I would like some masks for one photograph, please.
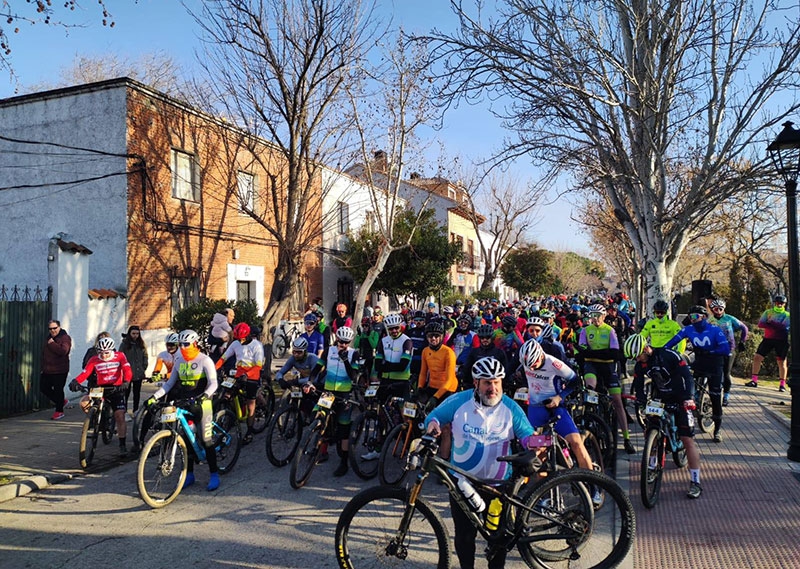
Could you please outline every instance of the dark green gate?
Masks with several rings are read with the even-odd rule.
[[[39,392],[39,381],[42,347],[47,335],[47,322],[52,318],[51,288],[44,292],[38,286],[36,289],[0,286],[0,417],[36,410],[49,403]]]

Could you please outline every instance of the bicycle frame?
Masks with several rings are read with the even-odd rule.
[[[662,433],[670,448],[670,452],[678,452],[684,448],[683,443],[677,433],[677,426],[675,422],[674,412],[677,407],[678,403],[663,403],[657,399],[649,401],[646,408],[647,422],[647,428],[645,433],[651,429],[657,429]],[[661,409],[664,412],[659,415],[657,409]]]
[[[167,424],[171,425],[169,429],[174,431],[177,435],[182,436],[188,441],[198,460],[202,461],[206,460],[206,451],[205,447],[199,444],[198,438],[195,432],[191,427],[188,420],[194,417],[192,413],[180,406],[186,402],[179,402],[174,404],[176,411],[176,419],[174,422],[164,423],[162,418],[162,424]],[[225,445],[229,445],[231,435],[220,428],[225,438]]]

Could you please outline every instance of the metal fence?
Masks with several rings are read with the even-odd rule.
[[[52,313],[52,288],[45,290],[37,288],[0,285],[0,417],[36,410],[50,402],[39,393],[39,377],[41,362],[42,346],[47,334],[47,325]]]

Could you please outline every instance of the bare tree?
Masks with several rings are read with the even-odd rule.
[[[363,67],[365,54],[374,40],[374,27],[370,21],[374,5],[368,1],[341,2],[334,0],[214,0],[205,3],[200,11],[192,14],[202,28],[206,47],[201,61],[218,91],[227,115],[240,124],[257,139],[266,139],[274,145],[282,161],[261,164],[271,174],[262,202],[268,204],[267,215],[250,212],[251,216],[266,229],[275,241],[278,259],[267,308],[263,316],[265,330],[276,324],[285,313],[298,287],[305,252],[310,249],[321,234],[320,211],[321,204],[320,173],[323,164],[338,163],[350,116],[343,111],[346,107],[345,86],[358,79],[358,71]],[[260,159],[270,161],[271,155]]]
[[[516,135],[504,148],[504,158],[524,155],[587,179],[605,195],[630,241],[644,278],[648,300],[669,296],[676,265],[683,251],[719,202],[752,186],[765,186],[775,181],[763,158],[763,149],[779,130],[778,125],[800,109],[800,101],[776,100],[779,93],[797,89],[800,34],[796,8],[782,8],[771,0],[673,0],[666,2],[643,2],[631,0],[504,0],[495,13],[469,9],[459,0],[450,2],[461,23],[455,34],[434,31],[426,38],[443,67],[442,77],[450,80],[444,92],[453,100],[494,96],[496,113]]]

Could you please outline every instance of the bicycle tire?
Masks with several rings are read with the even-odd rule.
[[[316,464],[325,425],[322,419],[316,418],[302,436],[300,444],[291,463],[290,478],[290,483],[293,489],[297,489],[302,488],[307,482]]]
[[[288,339],[284,334],[280,334],[274,338],[272,346],[272,350],[273,356],[277,358],[281,358],[285,356],[287,352],[289,343],[288,344]]]
[[[410,442],[407,437],[410,425],[407,421],[395,426],[390,432],[385,439],[378,465],[378,472],[379,478],[382,484],[391,486],[400,485],[407,472],[406,465]]]
[[[217,412],[212,426],[213,430],[214,445],[214,449],[206,449],[206,452],[216,452],[218,469],[220,474],[227,474],[232,470],[236,463],[240,453],[242,440],[240,427],[235,415],[230,409],[222,409]]]
[[[79,448],[79,458],[80,464],[83,469],[87,469],[91,467],[96,449],[99,432],[99,425],[97,416],[98,410],[96,406],[92,406],[89,410],[83,424]]]
[[[653,508],[657,504],[663,474],[664,456],[664,443],[663,436],[659,429],[655,428],[651,428],[646,433],[641,465],[640,486],[642,501],[645,507],[649,509]]]
[[[104,402],[102,406],[102,417],[100,423],[100,431],[103,443],[107,445],[112,441],[116,430],[116,426],[114,412],[108,403]]]
[[[160,408],[158,413],[153,413],[153,408],[143,405],[137,411],[133,418],[132,437],[135,445],[137,443],[140,448],[144,448],[144,446],[151,435],[161,430],[162,426],[160,419]]]
[[[403,535],[400,543],[396,543],[402,517],[408,508],[408,492],[404,488],[388,486],[373,486],[358,493],[346,504],[338,520],[335,535],[335,549],[338,566],[342,569],[360,569],[374,567],[435,567],[439,569],[449,569],[451,565],[450,540],[441,515],[422,497],[417,497],[408,531]]]
[[[519,539],[517,548],[527,565],[532,568],[543,569],[580,568],[589,569],[608,569],[616,566],[623,561],[632,548],[636,527],[635,511],[629,497],[613,479],[604,474],[583,469],[570,469],[549,476],[536,483],[525,492],[523,502],[531,511],[516,509],[509,514],[514,516]],[[595,512],[587,491],[591,487],[599,488],[606,495],[605,504],[599,511]]]
[[[574,420],[580,430],[588,430],[594,435],[601,449],[604,465],[613,465],[616,449],[612,429],[600,415],[594,412],[589,411],[576,416]]]
[[[604,464],[602,451],[595,435],[590,430],[583,430],[580,434],[583,441],[583,444],[592,461],[595,471],[604,472]]]
[[[275,407],[275,394],[271,385],[265,384],[260,387],[256,402],[252,430],[255,434],[259,434],[267,428],[272,418]]]
[[[699,430],[704,433],[709,433],[713,432],[714,426],[713,414],[711,398],[707,391],[702,391],[700,401],[697,407],[697,422]]]
[[[141,498],[149,506],[156,509],[163,507],[174,501],[181,491],[186,478],[188,467],[188,455],[186,443],[181,436],[171,430],[162,430],[153,435],[146,443],[140,455],[137,471],[137,487]]]
[[[373,478],[377,475],[379,466],[378,457],[371,460],[363,460],[362,455],[372,452],[379,452],[380,427],[378,415],[372,411],[363,412],[352,424],[349,435],[349,450],[348,459],[353,470],[360,479],[368,480]]]
[[[271,422],[266,435],[266,455],[270,463],[277,467],[286,466],[293,458],[300,443],[303,431],[303,421],[298,407],[290,405],[275,415]]]

